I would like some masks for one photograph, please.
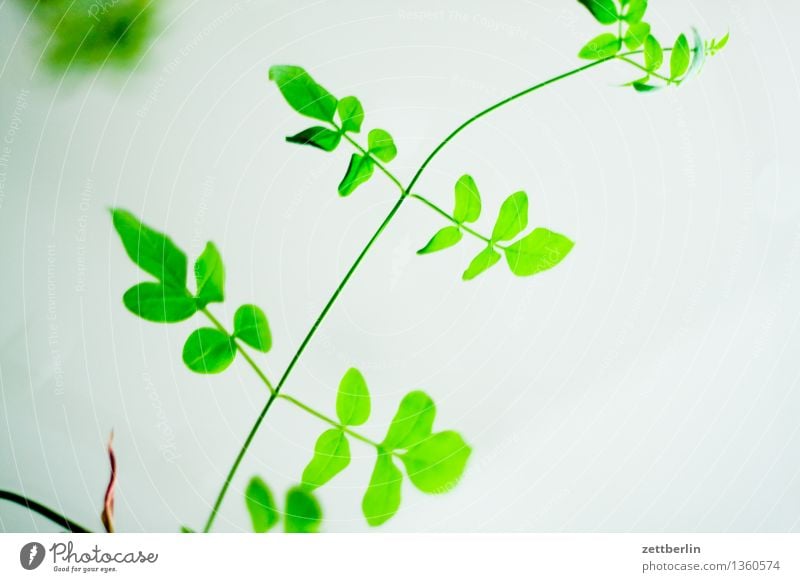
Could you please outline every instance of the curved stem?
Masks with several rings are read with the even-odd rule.
[[[375,242],[391,221],[429,164],[448,143],[463,130],[479,119],[511,102],[553,83],[595,67],[610,60],[615,60],[615,55],[589,63],[523,90],[484,109],[460,125],[435,147],[418,169],[407,187],[403,188],[401,183],[380,163],[375,159],[377,167],[401,189],[401,195],[357,257],[325,305],[293,356],[270,397],[258,416],[227,475],[203,532],[209,531],[217,514],[222,501],[242,460],[268,412],[306,348],[330,310],[362,261]],[[349,141],[365,156],[369,153],[345,134],[344,137]],[[326,416],[313,412],[314,415],[329,421]],[[625,55],[641,53],[634,51]],[[341,129],[333,123],[336,130]],[[422,201],[421,197],[416,198]]]
[[[0,490],[0,498],[15,503],[39,514],[72,533],[92,533],[91,531],[64,516],[52,509],[42,504],[16,493],[4,490]]]

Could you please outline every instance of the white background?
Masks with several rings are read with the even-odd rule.
[[[523,188],[531,197],[531,223],[571,235],[577,246],[562,266],[534,278],[517,279],[501,264],[468,285],[459,276],[479,247],[471,240],[433,257],[413,255],[443,221],[410,200],[365,261],[309,348],[285,389],[331,413],[339,378],[350,365],[363,370],[373,395],[373,417],[363,431],[379,440],[404,392],[422,387],[438,405],[437,428],[457,428],[475,449],[463,481],[447,496],[427,497],[405,484],[403,506],[384,531],[792,531],[800,529],[799,255],[798,82],[792,57],[800,48],[795,29],[800,12],[792,2],[652,0],[648,18],[664,44],[694,24],[706,37],[732,32],[729,47],[681,89],[643,96],[616,86],[636,75],[620,65],[603,66],[517,102],[465,132],[435,160],[417,190],[449,208],[454,180],[467,171],[475,177],[485,200],[481,230],[488,231],[504,196]],[[0,204],[0,487],[21,491],[96,529],[108,470],[104,444],[113,427],[119,467],[116,522],[121,531],[176,531],[180,524],[201,527],[225,474],[265,398],[265,391],[242,360],[222,376],[194,376],[179,361],[183,341],[200,320],[165,327],[136,319],[121,306],[122,293],[145,277],[129,262],[111,228],[107,206],[126,206],[196,256],[207,239],[219,244],[228,269],[227,303],[215,311],[227,322],[240,303],[255,302],[267,310],[275,346],[262,360],[270,376],[277,378],[331,292],[397,196],[380,174],[346,200],[335,193],[349,154],[344,146],[333,155],[284,143],[284,136],[310,125],[288,108],[266,75],[271,63],[301,64],[337,96],[358,95],[367,110],[365,126],[389,129],[400,149],[392,170],[407,180],[436,143],[465,118],[506,95],[579,65],[575,53],[600,28],[577,2],[351,2],[171,2],[159,6],[159,34],[136,70],[57,76],[37,63],[42,45],[18,3],[0,3],[0,130],[13,141]],[[229,493],[216,529],[248,530],[242,491],[251,474],[261,474],[279,495],[298,480],[323,424],[282,402],[270,414]],[[321,491],[326,531],[365,531],[360,505],[375,453],[354,442],[352,465]],[[0,530],[52,530],[50,523],[3,503]]]

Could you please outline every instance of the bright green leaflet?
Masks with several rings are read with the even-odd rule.
[[[356,368],[351,368],[345,374],[340,382],[336,402],[336,413],[343,425],[350,426],[362,425],[369,418],[371,407],[369,392],[363,375]]]
[[[352,154],[349,165],[344,178],[339,185],[338,189],[340,196],[349,196],[357,187],[365,182],[372,176],[374,163],[371,158],[358,154]]]
[[[390,134],[384,130],[380,129],[372,129],[368,135],[368,151],[382,161],[387,163],[392,161],[397,156],[397,149]]]
[[[526,228],[528,221],[528,198],[526,192],[520,191],[508,197],[503,203],[500,209],[498,217],[493,230],[491,239],[494,242],[511,240]]]
[[[689,66],[691,55],[689,44],[685,35],[681,34],[678,38],[673,48],[670,61],[670,75],[672,80],[677,80],[686,72]]]
[[[208,242],[204,250],[195,263],[195,272],[197,288],[196,300],[199,308],[205,307],[208,303],[224,301],[224,292],[225,274],[222,259],[218,250],[212,242]]]
[[[285,530],[288,533],[316,533],[319,529],[322,519],[322,511],[318,502],[310,492],[301,487],[294,487],[288,491],[286,503]]]
[[[287,142],[313,146],[324,151],[330,152],[336,149],[342,137],[339,133],[323,127],[316,126],[304,130],[295,135],[286,138]]]
[[[134,314],[146,320],[159,323],[170,323],[182,321],[194,315],[198,309],[195,301],[187,292],[164,286],[160,283],[146,282],[134,286],[127,290],[123,296],[123,303]]]
[[[431,433],[436,411],[433,401],[427,394],[421,391],[412,391],[405,396],[400,403],[386,436],[382,444],[387,450],[406,449],[418,443],[428,437]]]
[[[189,369],[197,373],[210,374],[219,373],[225,370],[233,361],[236,353],[236,346],[227,335],[214,328],[201,328],[192,332],[186,341],[183,350],[183,361]]]
[[[360,132],[361,126],[364,119],[364,111],[360,102],[356,97],[349,96],[340,100],[337,108],[342,130],[356,133]]]
[[[154,276],[167,286],[185,290],[187,279],[187,256],[167,237],[151,229],[139,221],[129,212],[119,209],[111,210],[114,226],[130,259],[146,272]]]
[[[648,4],[647,0],[631,0],[628,5],[624,18],[628,23],[633,24],[640,22],[644,16],[646,12]]]
[[[262,352],[267,352],[270,350],[272,343],[271,333],[266,315],[260,308],[254,305],[247,304],[238,308],[234,316],[234,331],[233,335],[244,342],[248,345]]]
[[[278,65],[270,67],[269,74],[269,79],[275,82],[289,105],[301,114],[323,121],[332,122],[337,108],[337,100],[325,89],[314,81],[310,75],[302,68],[297,66]]]
[[[310,489],[315,489],[325,484],[349,465],[351,457],[349,443],[343,431],[338,429],[329,429],[321,434],[316,443],[313,458],[303,471],[302,482],[304,486]]]
[[[650,71],[656,71],[663,65],[663,50],[657,39],[652,35],[648,35],[644,44],[644,53],[645,67]]]
[[[462,234],[459,228],[455,226],[448,226],[438,230],[425,246],[417,251],[417,254],[423,255],[446,249],[455,245],[462,239]]]
[[[644,44],[645,40],[650,33],[651,25],[645,22],[640,22],[629,26],[629,27],[624,38],[624,43],[628,49],[633,50],[637,49]]]
[[[415,486],[423,492],[435,494],[445,493],[453,488],[461,476],[471,451],[458,433],[453,431],[444,431],[433,435],[409,449],[407,453],[400,455],[410,479]]]
[[[606,25],[615,23],[620,18],[613,0],[577,0],[587,8],[596,19],[599,22]]]
[[[272,529],[279,521],[279,514],[272,494],[269,488],[261,478],[257,477],[253,477],[248,484],[245,494],[245,502],[252,524],[254,533],[265,533]]]
[[[475,256],[461,277],[465,282],[473,279],[487,270],[494,265],[501,259],[501,255],[497,252],[496,252],[492,246],[489,246]]]
[[[598,60],[607,58],[616,54],[621,48],[621,40],[615,34],[609,33],[604,33],[597,36],[585,44],[578,54],[579,58],[590,60]]]
[[[537,228],[529,234],[506,248],[505,253],[509,267],[514,274],[520,276],[529,276],[551,268],[561,262],[571,250],[574,244],[569,238],[544,228]]]
[[[379,454],[371,476],[370,482],[362,501],[362,511],[369,525],[375,527],[381,525],[394,516],[400,505],[403,473],[393,464],[391,454]]]
[[[469,175],[464,175],[456,182],[455,189],[455,207],[453,217],[459,224],[467,222],[468,223],[477,221],[481,213],[481,198],[474,179]]]

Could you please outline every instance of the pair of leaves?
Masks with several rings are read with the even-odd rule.
[[[311,492],[302,487],[293,487],[287,493],[284,517],[284,530],[288,533],[314,533],[318,532],[322,519],[322,511],[318,502]],[[253,477],[247,487],[245,495],[246,506],[251,518],[254,533],[265,533],[271,530],[280,521],[280,514],[271,491],[265,482],[260,477]]]
[[[569,253],[574,244],[568,238],[543,228],[537,228],[528,235],[506,247],[500,247],[504,252],[511,271],[518,276],[529,276],[553,267]],[[501,259],[501,255],[496,249],[498,243],[512,240],[527,228],[529,204],[527,193],[520,191],[511,195],[502,203],[486,248],[476,255],[462,275],[463,280],[471,280],[495,265]],[[438,231],[417,254],[428,254],[452,247],[462,239],[461,226],[466,222],[474,222],[479,218],[481,211],[481,201],[479,191],[472,176],[464,175],[457,182],[455,188],[456,203],[453,218],[458,226],[448,226]]]
[[[618,10],[614,0],[578,0],[581,4],[585,6],[598,22],[605,25],[611,25],[623,20],[630,24],[635,24],[641,21],[646,11],[648,3],[647,0],[620,0],[622,11]]]
[[[355,97],[351,96],[338,100],[316,81],[301,67],[286,65],[277,65],[270,68],[269,79],[275,81],[280,91],[290,106],[300,113],[309,117],[330,123],[332,127],[314,126],[286,138],[288,142],[311,146],[329,152],[335,150],[345,132],[359,133],[364,120],[364,110],[359,100]],[[340,196],[347,196],[372,176],[374,169],[373,157],[385,163],[392,161],[396,156],[397,150],[391,135],[383,129],[374,129],[369,132],[366,153],[352,154],[346,173],[339,185],[338,189]],[[340,127],[335,124],[334,117],[338,113]]]
[[[318,488],[329,481],[349,465],[351,458],[349,443],[344,431],[338,427],[323,432],[317,440],[313,457],[303,472],[302,481],[303,485],[310,489]],[[337,415],[343,426],[357,426],[363,424],[368,420],[371,410],[371,400],[365,379],[357,369],[351,368],[345,374],[340,383],[337,395],[336,406]]]
[[[195,264],[196,295],[192,296],[187,287],[187,258],[184,252],[176,246],[170,238],[144,224],[128,211],[120,209],[111,209],[112,221],[131,260],[146,272],[154,276],[158,281],[141,283],[127,290],[123,297],[123,302],[130,311],[146,320],[162,323],[170,323],[186,320],[209,303],[224,301],[225,274],[222,259],[215,245],[209,242]]]
[[[234,315],[234,330],[231,336],[216,328],[204,327],[193,331],[185,342],[183,350],[183,361],[189,369],[197,373],[210,374],[223,372],[233,361],[237,351],[237,339],[257,350],[265,353],[269,351],[272,343],[271,333],[266,316],[258,306],[248,304],[240,307]]]
[[[432,432],[435,415],[435,406],[429,396],[421,391],[413,391],[406,395],[401,402],[380,448],[367,490],[362,501],[362,510],[369,524],[374,527],[383,524],[396,513],[400,505],[403,474],[394,462],[393,456],[397,456],[401,461],[412,484],[422,491],[431,494],[445,493],[454,487],[462,475],[471,450],[458,433],[453,431]]]
[[[708,48],[700,36],[697,30],[693,28],[694,48],[691,47],[685,34],[680,34],[673,45],[669,62],[669,74],[667,82],[679,84],[691,76],[699,72],[704,62]],[[651,73],[656,73],[662,66],[664,62],[664,51],[656,38],[652,35],[648,35],[644,43],[644,64],[649,74],[645,77],[629,83],[638,91],[643,92],[656,91],[664,86],[650,83]],[[727,34],[723,46],[727,41]]]

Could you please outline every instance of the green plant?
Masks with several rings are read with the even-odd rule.
[[[662,48],[644,21],[647,0],[579,0],[600,24],[613,26],[616,31],[600,34],[581,49],[579,56],[592,62],[525,89],[490,106],[463,122],[435,147],[405,186],[388,168],[398,149],[388,131],[376,128],[369,130],[365,146],[357,140],[365,120],[364,108],[356,97],[336,98],[300,66],[273,66],[268,73],[289,105],[300,114],[315,120],[316,124],[286,138],[288,142],[333,152],[345,142],[354,149],[338,189],[339,196],[349,197],[378,170],[399,190],[399,197],[338,284],[275,384],[271,382],[248,350],[268,354],[273,340],[266,315],[257,305],[241,305],[234,314],[232,332],[211,313],[209,305],[225,301],[225,271],[221,255],[210,241],[194,264],[194,293],[189,289],[187,257],[169,237],[145,225],[124,209],[112,209],[113,222],[129,257],[154,280],[142,282],[125,291],[123,302],[130,311],[149,321],[164,323],[182,321],[199,314],[211,324],[194,330],[184,343],[183,360],[191,371],[206,374],[223,372],[239,354],[264,384],[269,395],[236,456],[202,531],[209,531],[242,460],[273,404],[279,400],[289,403],[330,426],[318,437],[313,456],[302,473],[301,484],[290,491],[287,500],[287,531],[316,531],[322,512],[312,493],[349,466],[351,439],[375,449],[375,465],[360,506],[369,525],[378,526],[392,517],[399,508],[404,474],[421,491],[434,494],[447,492],[459,481],[472,451],[457,431],[434,431],[435,405],[424,391],[410,391],[402,400],[384,438],[379,443],[355,430],[370,417],[371,401],[365,377],[354,367],[345,372],[338,386],[335,419],[283,391],[291,373],[359,265],[406,201],[415,200],[448,221],[417,252],[424,256],[459,244],[465,234],[477,240],[481,248],[463,272],[463,280],[472,280],[505,258],[512,274],[525,278],[558,265],[574,247],[566,235],[539,226],[527,232],[529,196],[521,190],[503,200],[490,233],[484,235],[473,226],[481,218],[483,203],[475,180],[466,173],[456,181],[452,214],[414,190],[421,177],[437,154],[466,127],[509,103],[559,81],[608,62],[620,62],[647,74],[628,84],[638,91],[650,91],[671,85],[679,85],[701,68],[705,57],[723,49],[729,36],[705,43],[695,31],[693,48],[681,34],[673,47]],[[247,489],[246,502],[256,531],[267,531],[277,523],[277,509],[271,493],[262,480],[254,477]],[[671,53],[669,74],[661,74],[665,53]]]

